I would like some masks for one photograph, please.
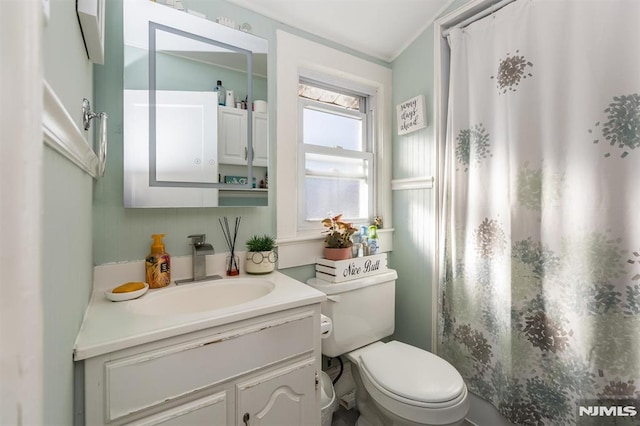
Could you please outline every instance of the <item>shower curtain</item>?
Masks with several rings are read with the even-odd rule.
[[[511,422],[524,425],[603,424],[640,424],[640,1],[519,0],[463,29],[453,29],[448,37],[451,51],[447,129],[442,186],[440,260],[438,353],[458,369],[472,392],[492,403]]]

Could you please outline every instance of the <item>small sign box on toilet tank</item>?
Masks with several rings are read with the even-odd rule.
[[[381,273],[387,271],[387,258],[386,253],[338,261],[334,261],[319,257],[316,261],[316,278],[329,282],[338,283]]]

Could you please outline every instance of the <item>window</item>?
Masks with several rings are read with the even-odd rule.
[[[373,180],[374,160],[370,113],[368,107],[371,103],[369,97],[338,88],[309,81],[301,80],[299,84],[298,96],[300,128],[298,139],[298,186],[299,190],[298,229],[317,227],[318,222],[330,213],[336,214],[343,213],[346,220],[357,222],[368,222],[373,210],[374,178]]]
[[[327,155],[323,152],[310,152],[326,148],[343,160],[354,159],[343,155],[350,151],[359,156],[369,155],[370,161],[360,161],[368,177],[359,181],[368,188],[368,217],[362,212],[362,222],[357,218],[347,218],[357,223],[367,223],[376,215],[383,216],[385,227],[379,234],[383,247],[392,251],[393,217],[391,185],[392,173],[392,70],[390,66],[380,65],[333,48],[307,40],[280,30],[276,30],[277,43],[276,56],[277,73],[275,86],[278,117],[276,125],[277,146],[273,143],[276,153],[276,178],[277,188],[275,192],[276,208],[276,228],[278,247],[278,268],[283,269],[313,264],[322,253],[323,226],[319,221],[306,220],[306,179],[306,162],[308,154]],[[367,152],[352,150],[343,146],[342,150],[334,148],[335,144],[326,147],[303,143],[304,104],[311,110],[341,117],[365,113],[367,123],[359,127],[362,131]],[[334,96],[335,105],[324,102],[313,102],[325,99],[316,97],[300,97],[299,86],[301,82],[306,85],[342,95],[365,99],[366,105],[360,105],[352,112],[343,101]],[[329,214],[325,209],[333,209],[335,213],[345,205],[317,208],[317,216]],[[333,194],[326,184],[322,192],[325,196]],[[356,198],[344,190],[349,201]],[[332,196],[337,200],[338,192]]]

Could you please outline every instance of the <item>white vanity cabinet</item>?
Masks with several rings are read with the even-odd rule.
[[[308,414],[315,403],[313,396],[315,391],[316,371],[314,360],[309,358],[296,363],[287,365],[280,369],[263,374],[237,384],[237,413],[245,424],[256,426],[281,425],[303,425],[312,424],[313,420]]]
[[[199,399],[161,412],[127,424],[138,426],[153,426],[157,425],[170,426],[201,425],[227,425],[227,403],[226,392],[222,391]]]
[[[84,359],[85,424],[90,425],[250,425],[320,425],[320,411],[318,377],[320,370],[320,304],[314,304],[282,311],[144,344]]]
[[[247,146],[247,129],[248,117],[247,110],[223,106],[220,106],[218,112],[218,151],[219,163],[223,164],[242,165],[246,166],[248,157]],[[252,134],[254,153],[254,157],[253,166],[266,167],[267,163],[268,140],[267,113],[252,112]]]

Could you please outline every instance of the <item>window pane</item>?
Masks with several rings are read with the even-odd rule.
[[[321,111],[304,108],[303,125],[303,143],[329,147],[334,147],[338,146],[346,149],[363,151],[362,132],[362,119],[355,117],[349,117]]]
[[[361,158],[354,158],[311,153],[305,153],[305,166],[306,174],[321,174],[335,177],[366,178],[367,175],[368,161]]]
[[[347,89],[334,88],[320,84],[318,86],[305,82],[299,82],[299,103],[300,109],[299,124],[302,130],[300,145],[299,166],[302,172],[299,177],[298,188],[301,204],[298,219],[299,229],[315,229],[319,221],[331,214],[343,214],[348,221],[366,221],[371,212],[373,188],[372,171],[374,157],[367,123],[370,118],[366,107],[368,100],[366,96],[359,95]]]
[[[311,177],[307,176],[305,179],[305,205],[306,211],[305,216],[307,220],[314,221],[319,221],[326,217],[329,213],[336,214],[343,213],[344,217],[351,219],[366,218],[369,216],[367,207],[368,189],[367,183],[365,179],[352,179],[325,177]]]

